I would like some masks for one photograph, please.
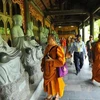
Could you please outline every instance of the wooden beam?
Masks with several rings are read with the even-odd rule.
[[[62,26],[78,26],[80,24],[72,23],[63,23],[61,24],[54,24],[55,27]]]
[[[46,12],[47,10],[47,8],[43,1],[44,0],[40,0],[42,4],[45,8]]]
[[[73,19],[66,19],[56,20],[56,19],[52,21],[55,23],[63,23],[72,22],[76,22],[81,23],[82,21],[83,20]]]
[[[88,12],[81,10],[79,10],[75,9],[77,10],[74,9],[72,10],[57,10],[51,11],[49,10],[48,12],[44,12],[48,15],[79,15],[90,14]]]
[[[100,7],[99,7],[95,10],[94,10],[93,14],[94,14],[98,11],[100,10]]]

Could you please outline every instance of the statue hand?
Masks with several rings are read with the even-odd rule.
[[[25,41],[30,40],[32,39],[28,36],[26,36],[24,37]]]
[[[31,40],[35,40],[35,37],[33,36],[32,35]]]

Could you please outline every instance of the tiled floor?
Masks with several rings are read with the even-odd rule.
[[[73,63],[73,65],[69,65],[68,63],[69,72],[67,76],[65,77],[64,78],[65,82],[67,86],[66,85],[64,95],[61,99],[60,97],[60,100],[100,100],[100,87],[94,86],[91,81],[92,74],[91,71],[91,67],[89,67],[88,62],[88,60],[86,59],[83,67],[81,71],[78,75],[75,75],[75,68]],[[38,100],[45,100],[43,99],[47,96],[46,95],[43,91],[42,93]]]

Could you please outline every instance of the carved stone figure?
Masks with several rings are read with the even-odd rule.
[[[9,47],[9,46],[6,41],[4,41],[0,33],[0,52],[2,52],[7,53],[10,57],[11,59],[16,58],[16,57],[21,55],[21,51],[13,47]]]
[[[10,47],[9,46],[2,38],[0,34],[0,85],[4,85],[15,81],[19,78],[20,78],[21,74],[25,71],[24,70],[21,64],[20,59],[21,55],[21,51],[17,50],[16,48]]]
[[[30,21],[28,24],[28,28],[26,37],[25,35],[24,37],[24,33],[21,27],[22,25],[22,16],[20,15],[14,15],[13,18],[14,22],[14,26],[13,26],[12,30],[11,34],[12,32],[13,43],[14,43],[13,45],[19,49],[20,49],[24,52],[22,52],[23,57],[22,55],[22,61],[25,67],[26,71],[28,71],[29,75],[32,76],[32,73],[29,71],[31,67],[32,68],[38,70],[42,70],[39,68],[41,60],[43,56],[42,51],[42,47],[37,43],[33,37],[33,25]],[[41,73],[38,73],[38,77],[39,75],[43,76],[42,75]],[[35,73],[37,72],[35,70],[31,70]],[[37,55],[39,54],[39,56]],[[37,53],[38,51],[38,54]],[[34,81],[35,83],[35,80]]]
[[[20,78],[24,71],[24,69],[20,61],[20,57],[17,57],[11,60],[9,60],[9,55],[5,54],[7,53],[0,52],[0,57],[2,57],[4,61],[5,60],[8,62],[4,63],[0,63],[0,85],[4,85],[14,82]]]
[[[22,16],[20,15],[15,15],[13,16],[14,24],[14,25],[11,31],[12,34],[13,46],[17,48],[22,50],[26,48],[31,48],[34,52],[34,49],[42,48],[41,49],[43,48],[34,40],[33,40],[29,37],[32,37],[28,35],[33,34],[32,32],[32,28],[30,27],[34,27],[30,25],[32,24],[29,24],[29,28],[27,32],[29,34],[25,36],[24,37],[24,33],[21,27],[22,25]],[[36,56],[35,54],[34,57]]]
[[[59,37],[56,31],[54,30],[52,30],[52,34],[54,34],[56,38],[56,41],[59,45],[60,43]]]
[[[48,29],[45,27],[41,26],[40,29],[40,42],[43,48],[42,50],[43,50],[44,53],[45,46],[46,48],[48,34],[49,34],[49,29]]]
[[[46,44],[47,42],[47,38],[49,31],[46,27],[41,26],[40,29],[40,43],[42,44]]]
[[[30,44],[32,44],[34,46],[39,46],[39,44],[35,41],[35,37],[33,31],[33,22],[29,21],[31,22],[28,22],[28,27],[27,34]]]
[[[44,28],[44,32],[46,40],[47,43],[47,38],[49,33],[49,29],[45,27]]]

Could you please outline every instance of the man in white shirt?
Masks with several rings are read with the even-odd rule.
[[[72,54],[74,51],[74,62],[76,70],[76,75],[79,73],[83,65],[84,61],[84,56],[86,58],[87,53],[86,50],[85,44],[81,39],[81,35],[77,35],[77,40],[72,44],[74,45],[70,48],[69,52]]]

